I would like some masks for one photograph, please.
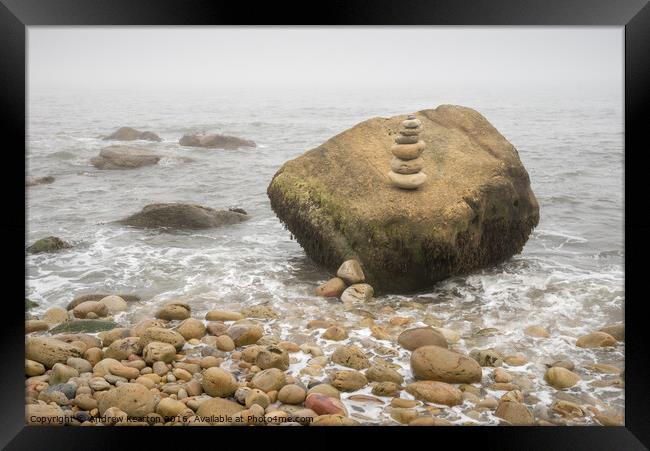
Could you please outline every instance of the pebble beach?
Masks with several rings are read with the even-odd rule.
[[[403,114],[443,102],[441,92],[374,100],[360,94],[337,98],[315,96],[307,107],[297,95],[280,104],[272,99],[262,100],[263,109],[252,108],[260,99],[243,95],[211,99],[183,96],[193,107],[191,120],[178,120],[173,101],[135,99],[119,109],[93,110],[99,99],[33,95],[28,142],[28,246],[47,236],[61,237],[54,252],[27,252],[25,399],[27,424],[80,426],[119,425],[432,425],[624,425],[624,354],[621,180],[611,167],[622,167],[621,129],[610,118],[622,113],[609,100],[559,103],[539,98],[533,107],[501,106],[492,98],[454,98],[479,109],[518,149],[540,203],[541,220],[522,252],[504,263],[442,281],[433,288],[410,294],[376,294],[355,261],[345,261],[332,273],[311,261],[271,211],[264,191],[278,166],[372,115]],[[181,202],[211,207],[221,212],[219,226],[208,230],[163,232],[115,223],[139,214],[147,204]],[[112,156],[101,151],[110,143],[101,138],[123,124],[122,111],[132,111],[130,126],[156,133],[160,141],[143,138],[126,143],[149,151],[137,154],[145,166],[115,169],[92,165],[95,157],[104,165]],[[255,142],[257,147],[210,151],[180,144],[178,140],[199,130],[214,130]],[[558,131],[554,138],[543,132],[550,127]],[[608,160],[610,169],[592,162]],[[293,124],[289,140],[285,124]],[[578,131],[566,125],[580,123]]]

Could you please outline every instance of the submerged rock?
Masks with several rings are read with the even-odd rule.
[[[120,127],[119,129],[107,136],[102,139],[107,140],[119,140],[123,141],[140,140],[145,140],[159,142],[162,140],[157,134],[149,131],[140,131],[130,127]]]
[[[276,173],[267,190],[273,209],[311,258],[334,271],[343,260],[354,259],[361,264],[367,282],[380,291],[407,292],[429,287],[442,279],[503,261],[520,252],[539,219],[539,206],[530,186],[529,177],[519,158],[517,151],[483,116],[470,108],[443,105],[433,110],[425,110],[415,114],[424,126],[420,137],[426,144],[421,157],[429,178],[418,191],[404,191],[393,186],[386,175],[390,167],[392,138],[405,116],[370,119],[330,139],[320,146],[287,163]]]
[[[252,141],[232,136],[216,134],[202,133],[196,133],[192,134],[186,134],[178,141],[181,146],[210,148],[233,149],[244,147],[256,147],[256,144]]]
[[[119,145],[112,145],[101,150],[98,156],[91,158],[90,163],[98,169],[131,169],[149,165],[155,165],[163,157],[150,150],[138,147]]]
[[[238,223],[248,220],[249,216],[241,213],[229,210],[217,210],[199,205],[176,203],[158,203],[145,206],[141,211],[130,216],[118,222],[125,225],[143,228],[199,229],[209,228]]]
[[[57,237],[53,236],[48,236],[37,241],[27,248],[27,253],[32,253],[53,252],[73,247],[72,245],[64,241]]]
[[[41,177],[27,177],[26,180],[25,186],[27,187],[40,185],[45,184],[50,184],[54,182],[55,180],[56,179],[52,176],[43,176]]]

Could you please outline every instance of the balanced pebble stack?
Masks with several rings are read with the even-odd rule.
[[[423,168],[423,161],[421,155],[425,147],[424,141],[419,140],[418,136],[421,131],[421,121],[417,119],[414,115],[409,115],[406,120],[402,122],[402,127],[397,138],[395,140],[395,144],[391,147],[391,151],[394,156],[391,161],[391,171],[387,174],[393,185],[402,189],[413,190],[419,188],[425,181],[427,177],[425,173],[421,172]]]
[[[335,277],[316,288],[315,293],[317,296],[328,297],[339,297],[345,306],[350,307],[356,304],[362,304],[372,299],[374,295],[374,290],[372,286],[364,282],[365,276],[359,262],[352,259],[344,262],[339,268]]]

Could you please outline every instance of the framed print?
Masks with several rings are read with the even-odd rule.
[[[650,8],[645,1],[603,2],[351,2],[323,5],[317,15],[291,7],[177,1],[149,2],[3,1],[1,42],[7,197],[10,207],[2,223],[10,264],[8,307],[25,291],[25,312],[5,313],[5,394],[1,441],[8,449],[114,447],[129,443],[134,433],[165,440],[172,429],[182,434],[234,434],[327,434],[331,431],[381,438],[383,434],[462,435],[504,449],[647,449],[646,381],[649,375],[639,296],[626,303],[628,292],[642,286],[648,216],[638,193],[645,193],[641,142],[646,120]]]

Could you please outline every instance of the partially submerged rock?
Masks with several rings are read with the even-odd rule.
[[[231,136],[218,134],[204,133],[196,133],[192,134],[185,134],[179,141],[180,146],[228,149],[234,149],[242,147],[256,147],[256,145],[253,141]]]
[[[52,176],[47,176],[37,177],[31,176],[33,177],[27,177],[26,180],[25,186],[27,187],[45,184],[50,184],[54,182],[55,180],[56,179]]]
[[[124,141],[141,140],[145,140],[159,142],[162,140],[157,134],[149,131],[140,131],[136,129],[129,127],[120,127],[114,132],[107,136],[102,139],[107,140],[119,140]]]
[[[70,248],[73,246],[66,242],[55,236],[48,236],[37,241],[27,248],[27,252],[30,253],[55,252],[64,249]]]
[[[113,294],[99,293],[91,293],[89,294],[84,294],[76,296],[67,306],[67,310],[72,310],[78,305],[84,302],[89,301],[100,301],[105,298]],[[132,294],[115,294],[127,302],[136,302],[140,301],[140,297],[136,295]]]
[[[98,169],[131,169],[149,165],[155,165],[163,157],[150,150],[133,146],[117,145],[112,145],[101,150],[98,156],[91,158],[90,163]]]
[[[516,149],[479,113],[466,107],[443,105],[433,110],[425,110],[415,114],[424,126],[420,138],[427,144],[421,156],[429,180],[416,191],[404,191],[392,186],[386,174],[390,167],[392,138],[404,116],[369,119],[330,139],[320,146],[285,164],[275,175],[267,191],[273,209],[312,259],[334,271],[343,260],[356,259],[361,263],[367,282],[380,291],[407,292],[430,287],[442,279],[504,261],[522,250],[530,233],[539,222],[539,206],[530,186],[529,175],[520,160]]]
[[[118,222],[125,225],[143,228],[199,229],[209,228],[238,223],[248,220],[249,216],[241,213],[229,210],[217,210],[199,205],[176,203],[158,203],[145,206],[141,211],[130,216]]]

